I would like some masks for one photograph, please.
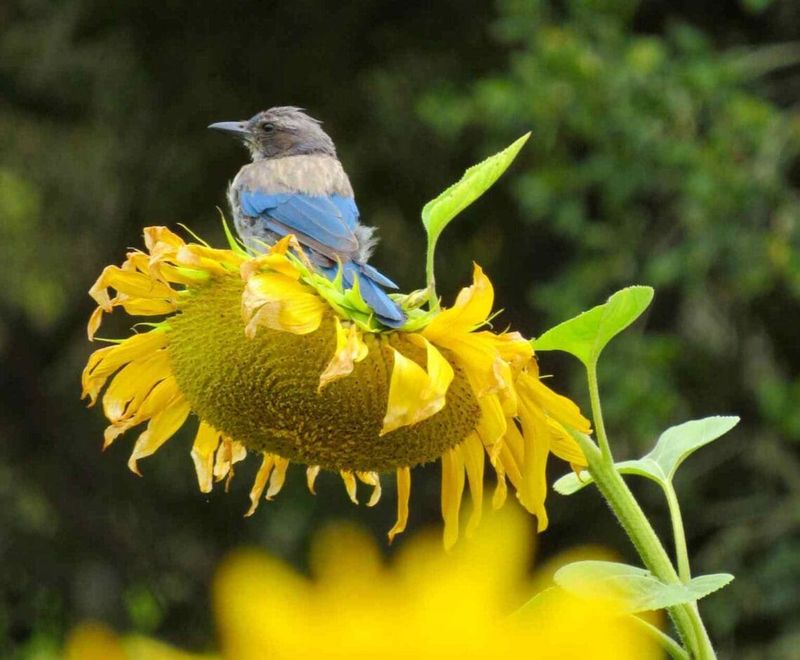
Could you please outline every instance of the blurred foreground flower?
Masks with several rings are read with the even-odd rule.
[[[129,467],[139,474],[138,460],[151,455],[182,426],[192,411],[201,419],[192,450],[201,492],[211,491],[212,481],[232,478],[234,466],[249,450],[262,455],[262,464],[250,494],[252,514],[265,492],[269,500],[281,490],[289,461],[305,464],[310,490],[320,469],[339,472],[351,499],[356,502],[357,479],[373,488],[368,504],[373,506],[381,495],[380,472],[393,471],[397,479],[398,517],[389,539],[406,528],[411,467],[440,458],[442,465],[442,511],[445,523],[445,545],[452,546],[458,535],[459,511],[466,480],[474,503],[468,531],[479,523],[483,498],[484,451],[498,476],[493,503],[498,508],[506,498],[506,476],[511,481],[522,504],[537,517],[540,531],[547,526],[545,467],[550,451],[577,467],[586,463],[565,425],[589,433],[589,424],[573,403],[542,384],[530,343],[518,333],[486,331],[493,305],[493,285],[476,265],[471,286],[462,290],[452,308],[432,312],[416,308],[412,296],[397,296],[409,319],[399,331],[387,331],[372,316],[357,291],[315,273],[290,235],[259,256],[249,256],[231,240],[229,250],[185,241],[162,226],[145,229],[147,252],[131,251],[122,267],[108,266],[89,292],[99,304],[88,325],[92,339],[104,314],[120,306],[130,315],[168,317],[144,331],[92,353],[82,376],[83,393],[93,404],[108,382],[101,404],[110,423],[105,433],[105,447],[130,428],[148,422],[133,448]]]
[[[311,556],[312,578],[305,578],[283,563],[257,551],[241,551],[224,562],[215,580],[214,597],[222,657],[236,660],[318,658],[573,658],[637,660],[660,657],[656,648],[632,619],[621,614],[621,603],[608,599],[581,600],[553,588],[515,615],[514,611],[532,595],[532,582],[527,573],[531,533],[523,515],[505,512],[491,516],[474,537],[461,543],[448,554],[434,536],[416,537],[387,565],[373,539],[354,527],[331,527],[316,537]],[[171,660],[175,651],[163,649],[164,655],[150,654],[151,660]]]

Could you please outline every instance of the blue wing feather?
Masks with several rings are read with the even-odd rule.
[[[404,313],[400,308],[385,292],[368,271],[377,274],[381,278],[391,282],[375,269],[365,264],[357,264],[353,262],[345,262],[342,267],[342,279],[347,289],[352,288],[356,279],[358,279],[361,296],[370,308],[375,311],[376,315],[382,323],[388,327],[400,327],[405,323],[406,317]],[[339,265],[321,269],[329,279],[334,280],[338,272]]]
[[[266,220],[274,220],[288,228],[338,252],[349,254],[357,251],[358,243],[353,231],[358,222],[358,212],[353,199],[339,196],[314,196],[297,193],[277,193],[273,194],[253,191],[242,191],[238,199],[245,214],[252,217],[262,217]]]

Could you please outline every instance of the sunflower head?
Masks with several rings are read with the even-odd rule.
[[[340,276],[331,281],[316,272],[291,234],[257,256],[245,252],[228,233],[230,247],[218,250],[200,241],[187,241],[165,227],[148,227],[144,233],[145,251],[131,251],[121,266],[107,266],[89,292],[99,305],[89,320],[88,335],[92,340],[106,314],[121,306],[130,316],[160,317],[145,330],[93,352],[83,373],[83,393],[92,405],[100,399],[109,424],[105,432],[105,446],[129,429],[147,423],[135,443],[128,466],[137,474],[139,460],[154,453],[193,415],[199,421],[191,453],[202,492],[211,490],[214,480],[231,479],[235,464],[251,452],[260,455],[262,462],[250,494],[252,514],[264,494],[269,500],[281,489],[289,462],[305,464],[310,490],[320,470],[339,472],[350,498],[357,502],[357,481],[371,486],[370,506],[381,497],[380,473],[394,473],[398,490],[398,518],[389,539],[404,529],[408,513],[411,468],[423,462],[442,462],[442,506],[447,546],[458,537],[460,505],[468,481],[474,506],[467,530],[473,529],[480,519],[486,458],[497,476],[493,505],[502,505],[510,480],[522,505],[537,516],[540,530],[547,526],[545,468],[550,452],[579,467],[586,461],[567,429],[589,432],[589,424],[573,403],[542,384],[530,342],[517,332],[492,331],[493,286],[479,266],[474,267],[472,285],[461,291],[452,307],[440,309],[429,280],[429,291],[394,296],[408,319],[401,329],[386,329],[374,318],[356,286],[346,289]],[[432,209],[425,226],[438,237],[444,217]],[[450,191],[441,202],[454,214],[452,201],[459,193]],[[427,298],[431,303],[426,310],[419,303]]]

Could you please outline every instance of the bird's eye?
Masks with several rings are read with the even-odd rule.
[[[266,122],[261,125],[261,128],[264,132],[269,133],[273,132],[275,129],[275,125],[270,122]]]

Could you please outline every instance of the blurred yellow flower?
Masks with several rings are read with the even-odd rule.
[[[484,658],[649,660],[661,657],[655,644],[630,617],[622,614],[621,603],[608,599],[581,600],[554,588],[522,610],[518,610],[534,592],[534,584],[543,580],[529,577],[532,530],[519,511],[505,510],[490,516],[475,536],[462,542],[451,552],[444,551],[435,535],[416,536],[387,563],[374,540],[356,527],[336,524],[316,536],[311,550],[311,578],[298,575],[290,566],[259,551],[238,551],[222,564],[214,582],[214,597],[220,656],[232,660],[271,660],[379,658],[405,660]],[[177,650],[138,640],[140,652],[147,651],[149,655],[133,655],[131,641],[108,639],[108,633],[89,638],[79,629],[69,644],[83,637],[83,655],[67,655],[67,659],[104,657],[155,660],[180,660]],[[124,649],[129,655],[97,655],[110,650]]]
[[[498,475],[493,503],[496,508],[505,502],[507,477],[524,507],[537,516],[539,530],[547,527],[545,466],[550,452],[579,467],[586,461],[566,428],[589,432],[590,426],[575,404],[542,384],[530,342],[517,333],[487,331],[494,301],[492,283],[476,264],[471,285],[460,292],[453,307],[436,314],[407,306],[407,324],[398,331],[384,328],[371,316],[356,287],[346,291],[339,280],[330,282],[313,270],[291,235],[254,257],[232,244],[229,250],[186,241],[162,226],[145,229],[146,252],[131,251],[121,267],[107,266],[89,292],[99,305],[89,320],[88,333],[92,340],[105,314],[120,306],[130,315],[167,317],[158,323],[140,324],[140,332],[92,353],[82,375],[83,394],[93,405],[102,394],[102,408],[110,423],[105,432],[105,447],[133,426],[148,425],[135,442],[128,466],[139,475],[139,461],[155,453],[195,413],[200,420],[191,453],[201,491],[210,492],[214,481],[232,478],[235,464],[252,451],[263,459],[250,494],[252,515],[263,496],[270,500],[281,490],[290,461],[305,464],[310,490],[320,470],[338,471],[350,498],[357,503],[359,481],[372,489],[367,505],[374,505],[381,496],[380,472],[393,472],[397,481],[398,515],[389,539],[405,529],[409,509],[410,467],[440,459],[442,467],[441,493],[445,546],[453,546],[459,534],[460,507],[467,482],[474,508],[466,530],[473,531],[481,518],[485,457]]]
[[[553,588],[539,604],[513,614],[534,593],[529,572],[532,531],[519,512],[490,515],[473,538],[461,541],[452,552],[445,552],[436,538],[424,535],[414,538],[387,564],[373,539],[355,527],[333,526],[317,536],[311,552],[312,578],[303,578],[282,562],[255,551],[235,553],[221,568],[215,582],[215,605],[223,657],[238,660],[316,658],[376,658],[412,660],[452,658],[581,658],[617,660],[659,658],[659,651],[630,618],[620,614],[620,604],[611,600],[581,600]]]

